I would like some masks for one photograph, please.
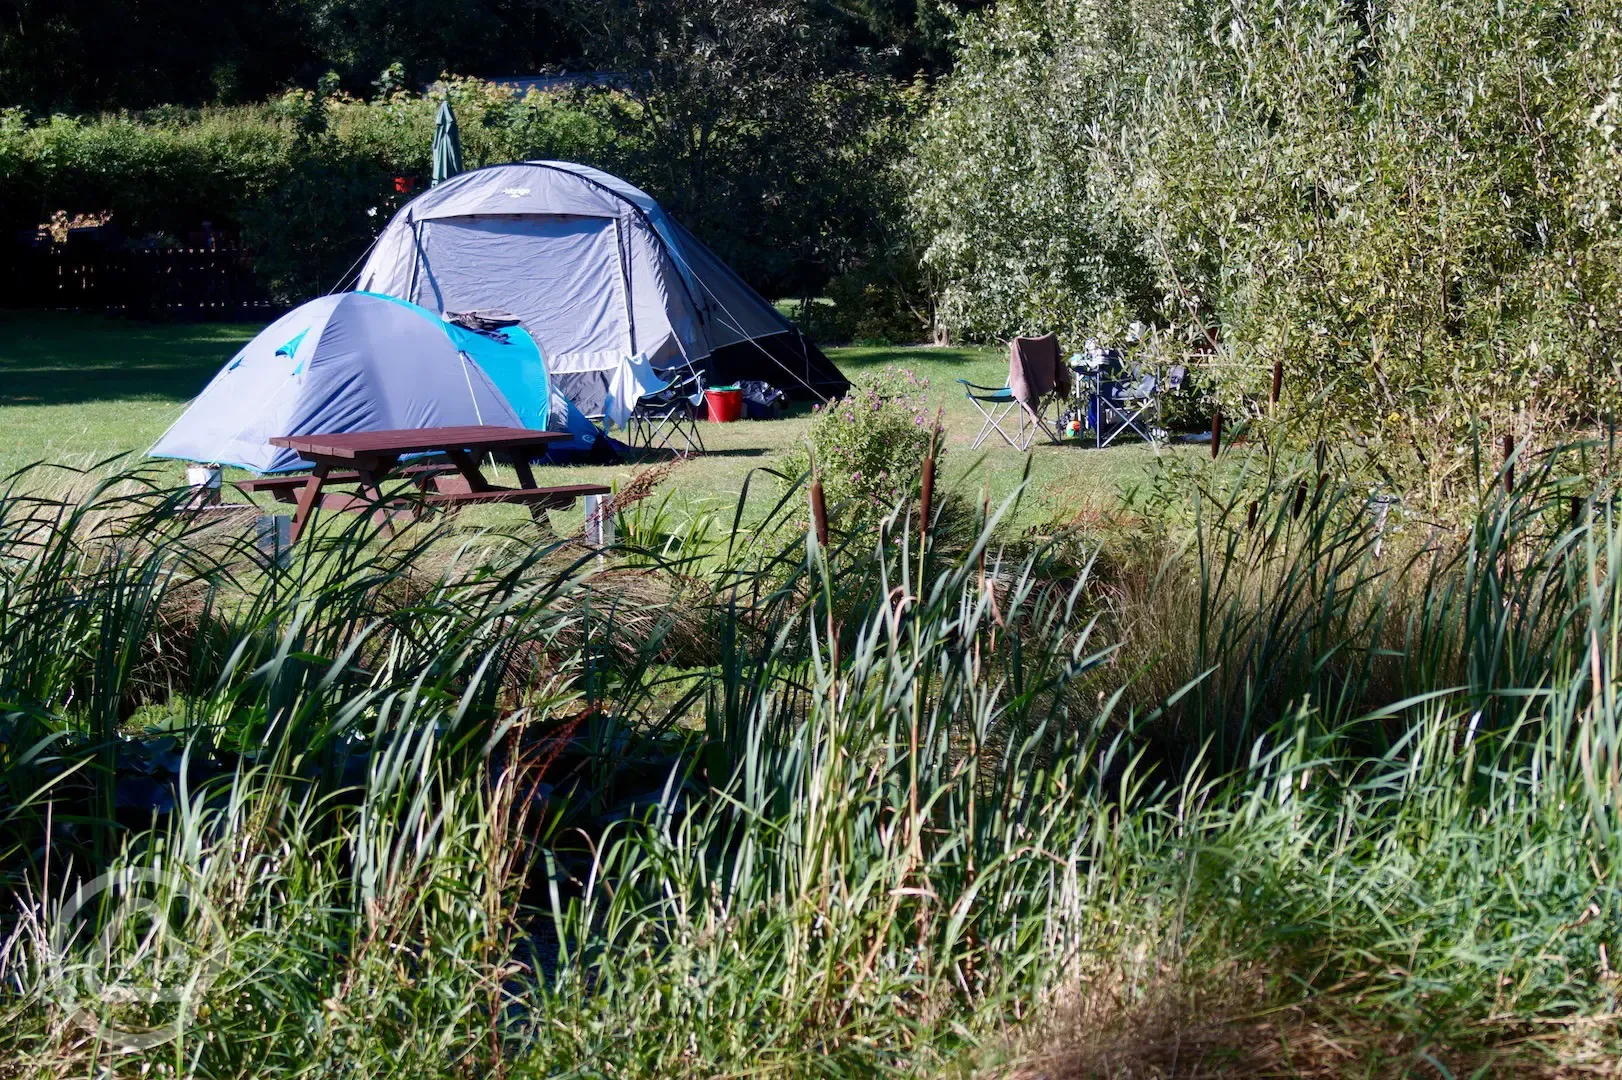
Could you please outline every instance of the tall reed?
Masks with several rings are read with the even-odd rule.
[[[1261,463],[1195,477],[1146,543],[1009,541],[1010,505],[986,507],[967,550],[906,502],[865,532],[829,538],[787,528],[805,491],[790,491],[737,542],[670,537],[662,512],[629,530],[636,545],[599,570],[596,553],[525,531],[468,533],[437,525],[386,541],[361,520],[315,535],[281,568],[228,527],[186,525],[163,492],[103,493],[76,507],[0,501],[8,633],[0,637],[8,915],[0,965],[5,1041],[20,1067],[90,1075],[112,1064],[207,1076],[298,1072],[601,1075],[927,1071],[1001,1043],[1010,1024],[1103,990],[1124,1002],[1160,983],[1240,967],[1259,974],[1258,1003],[1336,1009],[1402,1028],[1440,1061],[1583,1023],[1603,1047],[1610,996],[1617,863],[1619,524],[1601,502],[1574,523],[1553,467],[1485,500],[1456,535],[1401,518],[1377,539],[1364,492]],[[178,960],[112,911],[152,866],[192,902],[163,908],[180,957],[210,975],[182,1002],[101,1001],[82,989],[122,971],[133,984]],[[132,719],[162,707],[186,757],[162,777],[174,797],[135,804],[119,788],[149,742]],[[87,1001],[120,1029],[183,1020],[171,1040],[133,1052],[85,1027]],[[103,906],[75,916],[101,943],[58,931],[75,888],[106,870],[124,874]]]

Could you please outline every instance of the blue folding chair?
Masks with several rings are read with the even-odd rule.
[[[1186,378],[1186,366],[1172,366],[1164,379],[1151,370],[1138,369],[1131,380],[1112,381],[1100,376],[1090,403],[1091,423],[1095,433],[1095,445],[1099,448],[1108,447],[1117,437],[1130,430],[1150,444],[1167,440],[1162,418],[1165,396],[1179,391]],[[1113,429],[1106,435],[1106,426]]]
[[[966,396],[982,415],[983,423],[972,444],[972,449],[977,449],[995,432],[1003,438],[1008,445],[1022,451],[1028,450],[1034,441],[1037,431],[1043,429],[1039,419],[1034,417],[1017,401],[1009,387],[995,388],[974,384],[960,378],[958,382],[963,385]],[[1003,426],[1011,412],[1017,414],[1016,434],[1012,437]]]

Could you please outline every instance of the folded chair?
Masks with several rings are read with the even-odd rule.
[[[645,450],[669,449],[680,455],[705,452],[698,419],[704,398],[703,376],[696,369],[686,368],[668,373],[672,379],[663,388],[640,397],[631,411],[626,427],[627,443],[635,448]]]
[[[968,398],[982,414],[983,424],[973,444],[976,449],[995,431],[1012,447],[1027,451],[1040,430],[1053,442],[1059,441],[1056,431],[1058,412],[1070,391],[1070,371],[1061,361],[1058,340],[1054,334],[1039,337],[1016,337],[1010,341],[1010,364],[1007,384],[1001,388],[986,387],[959,379]],[[1004,426],[1015,409],[1017,413],[1016,433],[1012,437]],[[1047,414],[1050,408],[1055,412],[1052,419]]]

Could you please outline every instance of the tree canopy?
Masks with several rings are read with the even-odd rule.
[[[1206,369],[1231,409],[1248,409],[1266,396],[1272,362],[1287,366],[1286,404],[1319,430],[1339,429],[1394,460],[1413,450],[1427,475],[1448,468],[1428,448],[1457,440],[1481,415],[1583,421],[1622,406],[1622,261],[1622,141],[1617,140],[1622,8],[1615,0],[1389,0],[1378,5],[1331,0],[1008,0],[967,26],[962,54],[923,128],[912,202],[954,328],[978,337],[1051,326],[1080,333],[1140,318],[1187,345],[1216,353]]]
[[[0,5],[0,100],[39,113],[247,103],[293,88],[312,89],[323,74],[336,71],[342,90],[369,94],[382,71],[397,63],[408,85],[424,85],[446,72],[490,78],[595,64],[612,69],[634,67],[645,42],[605,48],[605,26],[622,26],[638,6],[618,0],[271,0],[265,3],[198,4],[185,0],[5,0]],[[984,0],[942,4],[921,0],[818,0],[793,5],[802,24],[815,27],[824,71],[873,66],[897,76],[940,72],[950,64],[951,11],[978,7]],[[710,4],[714,12],[736,20],[764,14],[757,4]],[[671,10],[691,13],[692,4],[671,4]],[[643,4],[642,21],[658,7]]]

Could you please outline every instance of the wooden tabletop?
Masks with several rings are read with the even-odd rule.
[[[352,459],[382,455],[399,455],[449,449],[474,450],[492,450],[533,446],[567,438],[567,433],[542,431],[504,426],[472,425],[463,426],[299,435],[275,437],[268,441],[273,445],[290,449],[303,455],[329,458]]]

